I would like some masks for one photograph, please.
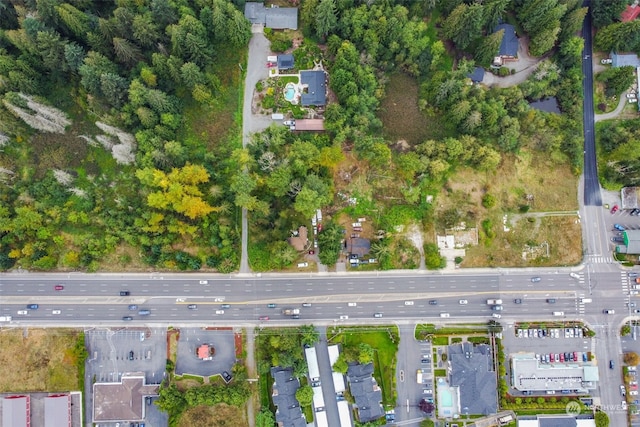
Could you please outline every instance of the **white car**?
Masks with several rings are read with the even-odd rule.
[[[576,279],[580,279],[580,276],[576,273],[573,272],[571,273],[570,274],[571,277]]]
[[[52,310],[52,314],[55,315],[59,315],[61,314],[61,310]]]
[[[627,99],[636,98],[636,93],[634,92],[630,92],[626,94]]]
[[[443,318],[449,318],[450,316],[450,314],[448,313],[440,313],[440,317]]]
[[[410,306],[414,305],[414,302],[412,301],[405,301],[404,304],[406,306]]]
[[[308,267],[308,263],[306,262],[301,262],[303,263],[299,263],[298,262],[297,267],[300,268]]]
[[[468,303],[468,301],[464,299],[460,299],[462,300],[459,300],[459,304],[462,305],[467,305]]]
[[[492,316],[494,318],[500,319],[501,317],[501,315],[496,313],[493,313]]]
[[[283,122],[283,125],[288,126],[295,126],[295,120],[287,120]]]
[[[633,396],[637,396],[638,394],[638,390],[630,390],[629,393],[629,395]]]
[[[350,302],[349,304],[348,302],[348,307],[356,307],[357,305],[358,304],[354,302]]]
[[[603,58],[605,59],[601,59],[601,64],[605,65],[608,64],[612,64],[612,59],[610,58]]]
[[[628,103],[637,103],[638,101],[638,99],[636,98],[630,98],[629,100],[628,98]]]
[[[217,310],[216,309],[215,314],[220,315],[224,314],[224,310]]]
[[[199,284],[204,284],[204,285],[208,284],[208,281],[206,280],[201,280],[200,279]]]
[[[340,320],[348,320],[349,316],[347,315],[341,315],[340,318]]]
[[[27,315],[28,313],[28,311],[26,310],[21,310],[17,311],[17,314],[20,315]]]

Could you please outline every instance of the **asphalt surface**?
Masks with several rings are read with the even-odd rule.
[[[597,170],[597,163],[595,145],[595,124],[593,90],[593,83],[591,14],[587,13],[583,24],[582,35],[584,40],[583,61],[582,67],[583,71],[583,119],[584,141],[584,205],[589,206],[602,206],[602,201]],[[589,0],[585,0],[583,6],[589,6]]]

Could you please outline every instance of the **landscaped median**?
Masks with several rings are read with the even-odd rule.
[[[335,327],[327,329],[327,339],[330,344],[341,344],[346,363],[355,362],[365,363],[374,362],[374,376],[382,390],[383,404],[386,408],[395,407],[397,397],[395,379],[396,365],[399,340],[398,327],[391,325],[376,327]]]

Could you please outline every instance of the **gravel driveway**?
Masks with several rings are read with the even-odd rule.
[[[516,61],[507,63],[506,68],[515,69],[517,73],[504,77],[499,77],[489,72],[485,73],[482,83],[488,86],[495,86],[503,88],[517,85],[524,82],[535,70],[538,63],[546,58],[546,56],[540,57],[530,57],[528,46],[529,41],[527,37],[522,37],[519,39],[518,60]]]

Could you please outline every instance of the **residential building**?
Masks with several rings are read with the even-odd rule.
[[[306,427],[307,423],[301,410],[300,405],[295,396],[296,392],[300,386],[299,380],[293,376],[293,371],[291,368],[271,367],[271,374],[274,380],[272,395],[273,404],[277,407],[276,414],[276,421],[279,427]]]
[[[381,403],[382,399],[382,395],[381,390],[373,376],[374,367],[373,363],[363,364],[354,363],[349,365],[347,375],[349,385],[350,393],[354,398],[359,420],[362,423],[372,421],[382,417],[385,413]]]
[[[494,60],[493,66],[502,66],[505,62],[514,61],[518,58],[519,41],[516,34],[514,25],[502,23],[495,27],[494,33],[504,29],[503,37],[497,54]]]
[[[460,414],[464,415],[471,414],[475,415],[479,414],[487,415],[496,413],[498,400],[497,391],[497,377],[494,368],[493,355],[489,346],[484,344],[474,345],[468,342],[448,346],[448,360],[450,361],[449,384],[452,389],[457,389]]]
[[[265,7],[263,3],[253,2],[247,2],[245,5],[245,17],[253,24],[263,25],[267,28],[279,30],[286,29],[297,30],[298,26],[298,12],[297,8],[283,8],[272,5],[270,8]]]
[[[322,106],[326,105],[326,81],[327,79],[325,71],[321,70],[307,70],[300,72],[300,81],[303,88],[303,91],[301,95],[301,106]]]

